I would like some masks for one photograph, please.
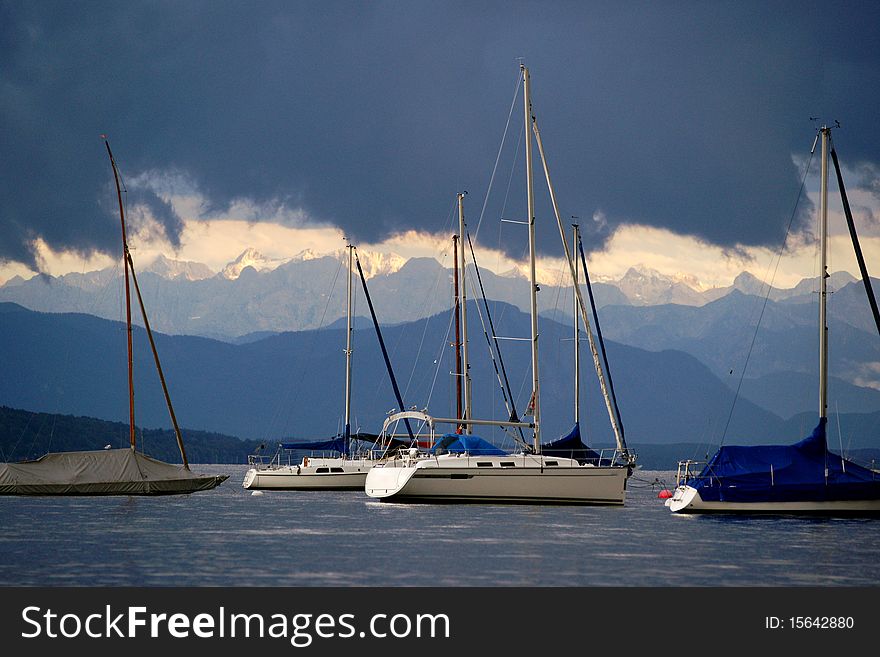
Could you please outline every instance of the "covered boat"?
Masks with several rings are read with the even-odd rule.
[[[826,418],[822,418],[811,435],[793,445],[722,446],[698,475],[688,479],[686,486],[694,492],[685,491],[678,504],[695,504],[694,511],[808,512],[825,510],[848,511],[880,510],[880,477],[877,472],[854,463],[826,449]]]
[[[696,477],[691,475],[692,460],[680,462],[677,488],[665,504],[673,513],[812,513],[827,514],[880,512],[880,473],[828,451],[826,437],[828,402],[828,389],[827,258],[827,188],[829,149],[836,169],[838,184],[851,237],[875,323],[880,334],[880,316],[857,236],[836,153],[831,145],[831,129],[824,125],[815,139],[821,138],[821,164],[819,302],[819,422],[810,436],[792,445],[722,446]]]
[[[0,494],[9,495],[152,495],[189,493],[212,489],[227,479],[228,475],[206,475],[193,473],[190,469],[182,436],[171,401],[135,272],[127,238],[125,216],[119,173],[108,140],[104,139],[115,180],[122,232],[122,239],[128,359],[129,448],[49,453],[36,460],[0,464]],[[135,416],[132,341],[131,285],[136,294],[182,460],[181,465],[162,462],[137,451]]]
[[[33,461],[0,464],[0,495],[154,495],[188,493],[212,489],[226,479],[226,475],[197,474],[182,466],[157,460],[129,448],[49,453]]]

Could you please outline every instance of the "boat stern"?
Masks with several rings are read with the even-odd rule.
[[[686,485],[680,485],[675,490],[672,497],[666,499],[665,504],[672,513],[684,513],[693,512],[700,509],[702,505],[702,500],[697,489]]]
[[[250,468],[246,473],[242,485],[244,489],[249,489],[255,486],[258,476],[258,472],[256,468]]]
[[[416,470],[416,467],[404,467],[381,464],[377,464],[368,471],[365,483],[365,492],[370,498],[383,499],[391,498],[402,490]]]

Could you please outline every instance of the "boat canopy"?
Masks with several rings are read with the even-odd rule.
[[[793,445],[747,446],[722,446],[698,476],[686,483],[697,490],[704,501],[743,502],[827,501],[877,499],[880,495],[880,474],[845,459],[827,450],[826,433],[827,418],[822,418],[811,435]]]
[[[551,456],[571,458],[577,460],[580,464],[590,463],[598,465],[600,460],[600,454],[590,448],[582,442],[580,432],[579,423],[576,423],[570,432],[565,436],[556,440],[541,446],[541,453],[547,456]]]
[[[477,436],[471,435],[450,433],[442,435],[430,452],[437,454],[450,453],[462,453],[466,452],[472,455],[506,455],[507,453],[489,442]]]

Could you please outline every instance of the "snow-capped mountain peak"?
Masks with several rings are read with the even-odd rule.
[[[192,281],[210,278],[216,274],[206,265],[198,262],[180,261],[167,258],[161,254],[147,266],[145,270],[170,280],[181,279]]]
[[[233,261],[229,263],[222,269],[221,274],[224,278],[231,280],[237,279],[245,268],[251,267],[258,271],[270,271],[290,261],[292,259],[276,259],[268,258],[254,248],[250,247],[244,251]]]
[[[661,303],[682,303],[691,304],[699,302],[699,296],[704,287],[698,279],[692,275],[682,274],[667,275],[644,265],[640,264],[630,268],[617,283],[618,288],[634,303],[641,305],[647,305]]]
[[[315,251],[309,248],[302,251],[293,256],[291,259],[292,262],[305,261],[317,259],[325,256],[327,254],[322,254]]]
[[[385,253],[365,251],[358,250],[357,255],[365,276],[368,279],[381,275],[387,275],[395,273],[401,269],[406,262],[406,259],[394,253]],[[346,254],[344,249],[339,253],[343,258]]]

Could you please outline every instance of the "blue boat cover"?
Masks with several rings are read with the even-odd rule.
[[[703,501],[753,502],[826,501],[880,499],[880,475],[828,451],[826,439],[827,418],[820,418],[820,422],[810,436],[793,445],[745,446],[722,446],[698,476],[688,481],[688,485],[697,489]]]
[[[556,440],[541,446],[541,453],[547,456],[552,456],[570,458],[576,459],[580,464],[590,463],[598,465],[600,460],[600,454],[591,449],[582,442],[579,425],[576,423],[571,431],[565,436]]]
[[[347,448],[344,436],[339,435],[334,438],[329,440],[315,441],[300,441],[280,444],[281,449],[294,450],[325,451],[325,452],[334,451],[343,454],[348,454],[352,450]],[[379,442],[380,436],[376,434],[361,432],[349,435],[351,440],[374,444]],[[396,439],[391,439],[391,446],[404,445],[409,444]]]
[[[341,436],[330,440],[318,441],[307,441],[287,443],[282,443],[281,448],[291,450],[295,449],[299,450],[322,451],[334,451],[344,454],[348,453],[347,441]]]
[[[477,436],[471,435],[450,433],[444,435],[439,439],[431,450],[432,453],[439,454],[448,452],[455,453],[462,453],[466,452],[472,455],[506,455],[507,453],[489,442]]]

